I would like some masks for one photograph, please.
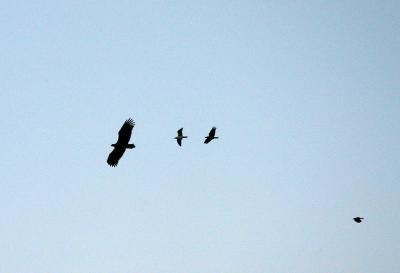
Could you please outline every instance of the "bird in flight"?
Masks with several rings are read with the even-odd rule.
[[[183,132],[182,134],[183,128],[182,128],[177,131],[178,135],[178,136],[174,138],[176,139],[179,146],[181,146],[182,142],[183,137],[184,138],[187,138],[187,136],[183,136]]]
[[[109,154],[107,161],[108,164],[113,167],[117,166],[119,160],[123,155],[126,149],[130,149],[135,148],[135,144],[129,144],[129,141],[131,137],[133,127],[135,126],[135,122],[130,118],[129,119],[125,121],[118,134],[118,139],[116,143],[110,146],[114,147],[113,151]]]
[[[352,219],[354,220],[354,221],[358,223],[361,223],[364,218],[360,217],[356,217]]]
[[[215,137],[216,127],[212,127],[212,129],[210,131],[208,136],[206,137],[204,138],[206,138],[204,142],[206,144],[208,144],[211,140],[216,139],[218,139],[218,137]]]

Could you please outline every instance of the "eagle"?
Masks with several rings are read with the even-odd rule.
[[[354,220],[354,221],[358,223],[361,223],[364,218],[360,217],[356,217],[352,219]]]
[[[135,122],[130,118],[126,120],[119,131],[118,135],[118,139],[116,143],[110,146],[114,147],[113,151],[109,154],[107,161],[108,164],[113,167],[117,167],[119,159],[122,157],[126,149],[130,149],[135,148],[135,144],[129,144],[129,141],[131,137],[133,127],[135,126]]]
[[[206,137],[204,138],[206,138],[204,142],[206,144],[208,144],[211,140],[216,139],[218,139],[218,137],[215,137],[216,129],[216,127],[212,127],[212,129],[210,131],[208,136]]]
[[[178,136],[173,139],[176,139],[179,146],[181,146],[182,142],[183,137],[184,138],[187,138],[187,136],[183,136],[183,132],[182,134],[183,128],[179,129],[178,132],[177,130]]]

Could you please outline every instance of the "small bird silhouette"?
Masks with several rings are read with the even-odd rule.
[[[206,137],[204,138],[206,138],[204,142],[206,144],[207,144],[214,139],[218,139],[218,137],[215,137],[216,129],[216,127],[212,127],[212,129],[210,131],[208,136]]]
[[[118,134],[118,139],[116,143],[110,146],[114,147],[113,151],[109,154],[107,161],[108,164],[113,167],[117,167],[119,159],[122,157],[126,149],[130,149],[135,148],[135,144],[129,144],[129,141],[131,137],[133,127],[134,127],[135,123],[130,117],[129,119],[125,121]]]
[[[356,217],[352,219],[354,220],[354,221],[358,223],[361,223],[364,218],[360,217]]]
[[[178,136],[173,139],[176,139],[179,146],[181,146],[182,142],[183,137],[184,138],[187,138],[187,136],[183,136],[183,132],[182,134],[183,128],[179,129],[178,132],[177,130]]]

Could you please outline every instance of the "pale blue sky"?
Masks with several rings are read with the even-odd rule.
[[[2,142],[0,192],[0,272],[77,273],[85,272],[184,273],[352,273],[395,273],[400,271],[400,89],[400,1],[3,1],[0,10],[0,105]],[[133,138],[137,148],[125,154],[117,168],[110,168],[105,162],[122,123],[128,116],[136,120]],[[220,138],[204,146],[203,137],[215,125]],[[173,139],[180,126],[189,137],[180,148]],[[365,216],[365,223],[357,224],[351,220],[356,216]]]

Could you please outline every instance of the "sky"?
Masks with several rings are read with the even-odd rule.
[[[4,1],[0,10],[0,118],[2,150],[0,154],[0,272],[26,273],[122,272],[145,273],[338,273],[394,273],[400,270],[400,76],[400,1],[229,1]],[[120,127],[130,116],[137,122],[131,140],[137,147],[125,153],[116,169],[105,164]],[[206,145],[202,142],[212,126],[216,126],[219,138]],[[173,139],[181,126],[188,137],[180,148]],[[366,218],[360,225],[351,220],[357,215]]]

